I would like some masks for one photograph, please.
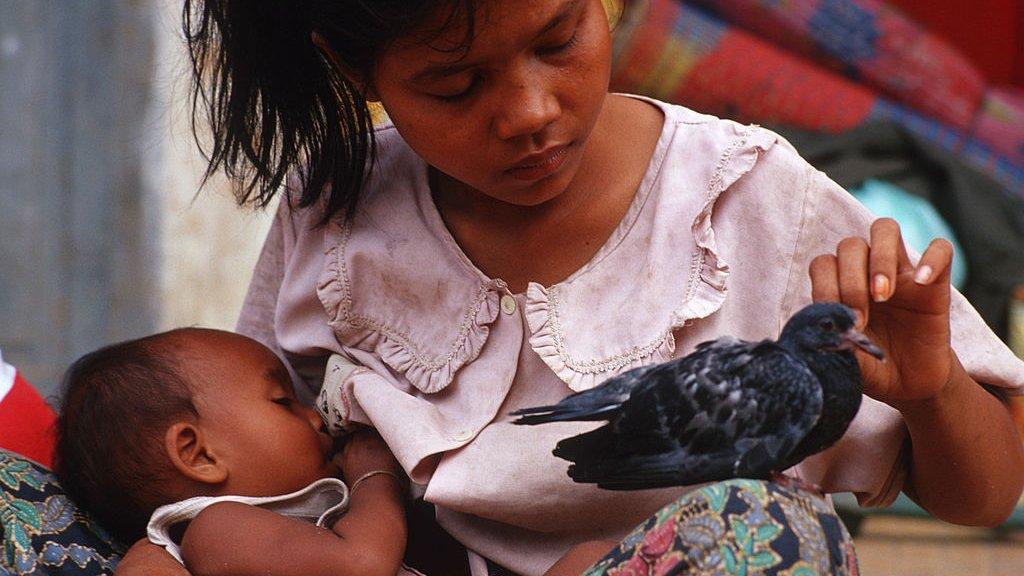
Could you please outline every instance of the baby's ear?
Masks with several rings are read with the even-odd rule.
[[[169,458],[176,469],[187,478],[197,482],[214,485],[223,483],[227,479],[229,471],[225,462],[217,457],[208,444],[201,428],[193,423],[187,422],[179,422],[170,426],[165,433],[165,448]]]

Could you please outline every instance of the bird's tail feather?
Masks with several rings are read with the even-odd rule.
[[[632,490],[682,486],[727,479],[732,477],[731,465],[715,466],[716,462],[720,463],[728,461],[721,459],[702,459],[698,462],[688,461],[685,455],[677,452],[648,455],[626,456],[590,461],[577,462],[569,467],[568,473],[575,482],[597,484],[600,488],[612,490]]]
[[[553,422],[568,421],[605,421],[620,408],[620,403],[609,403],[596,406],[592,405],[581,406],[560,404],[545,406],[525,408],[510,412],[510,416],[519,416],[512,424],[533,425]]]
[[[680,471],[678,461],[661,455],[647,455],[577,462],[569,467],[568,474],[575,481],[581,483],[595,483],[602,488],[617,490],[632,490],[677,485]]]
[[[594,454],[607,454],[614,450],[614,436],[609,425],[605,425],[588,432],[560,440],[553,451],[554,456],[573,462],[587,458]]]

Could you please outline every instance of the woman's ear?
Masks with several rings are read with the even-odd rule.
[[[225,482],[229,474],[227,463],[216,455],[207,442],[202,430],[199,426],[189,422],[177,422],[169,427],[165,434],[165,449],[174,467],[183,475],[193,481],[213,485]]]
[[[326,40],[320,33],[313,31],[311,34],[311,40],[332,66],[337,70],[351,83],[359,90],[365,100],[369,102],[378,102],[379,98],[376,93],[372,88],[371,82],[360,73],[343,63],[331,48]]]

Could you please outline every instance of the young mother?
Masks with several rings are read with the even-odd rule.
[[[938,518],[992,526],[1007,516],[1021,491],[1022,448],[1000,393],[1022,393],[1024,369],[949,284],[950,246],[937,241],[916,262],[907,256],[894,221],[875,220],[775,135],[652,100],[609,93],[610,23],[601,0],[205,0],[189,0],[185,5],[186,28],[198,82],[199,108],[209,114],[214,134],[210,171],[224,169],[240,181],[241,200],[265,205],[288,183],[252,283],[238,328],[280,351],[314,397],[327,375],[329,410],[345,427],[359,422],[377,428],[428,502],[436,504],[438,522],[469,549],[473,574],[540,574],[576,543],[591,540],[621,541],[631,528],[681,496],[678,489],[619,493],[573,484],[550,451],[558,439],[583,430],[574,424],[516,428],[505,414],[519,407],[549,404],[628,369],[685,354],[698,342],[728,333],[748,340],[774,336],[789,314],[811,300],[839,300],[858,310],[866,333],[886,350],[888,362],[860,359],[867,396],[860,414],[839,446],[800,464],[791,472],[830,491],[853,491],[864,504],[886,505],[903,489]],[[705,572],[739,567],[848,571],[847,541],[829,509],[799,517],[797,501],[762,485],[730,485],[693,492],[622,543],[603,565],[609,571],[677,568]],[[391,122],[374,130],[367,102],[380,102]]]

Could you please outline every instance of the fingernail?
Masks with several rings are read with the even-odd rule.
[[[887,300],[889,296],[890,284],[888,277],[882,274],[879,274],[875,276],[873,284],[874,291],[873,297],[875,302],[883,302]]]
[[[927,283],[931,278],[933,272],[931,267],[927,265],[922,265],[917,271],[914,278],[915,283],[922,285]]]

